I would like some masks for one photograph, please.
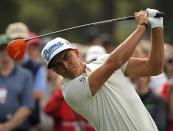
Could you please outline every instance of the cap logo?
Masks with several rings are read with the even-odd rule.
[[[50,59],[51,54],[57,49],[61,47],[61,45],[62,47],[64,43],[60,42],[55,43],[57,44],[53,44],[52,47],[51,45],[49,49],[45,49],[43,53],[43,58],[47,61],[51,60]]]

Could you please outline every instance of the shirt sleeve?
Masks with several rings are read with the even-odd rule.
[[[110,55],[111,54],[106,54],[102,56],[103,57],[98,58],[98,60],[92,63],[100,64],[103,64],[108,58]],[[121,71],[124,73],[127,67],[128,63],[128,61],[124,63],[121,67]]]
[[[76,109],[81,108],[79,109],[83,108],[86,108],[88,104],[89,101],[91,100],[92,96],[89,86],[88,77],[89,76],[85,73],[83,74],[67,83],[63,84],[63,94],[65,99],[68,103],[69,104],[74,108]]]
[[[122,72],[124,73],[127,67],[128,63],[128,61],[122,65],[121,68]]]

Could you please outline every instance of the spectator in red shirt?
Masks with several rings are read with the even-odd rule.
[[[47,114],[53,118],[54,124],[54,131],[95,131],[95,129],[81,116],[72,110],[72,109],[65,101],[63,97],[62,92],[60,87],[58,87],[53,95],[49,100],[47,104],[44,109],[44,110]]]
[[[173,46],[170,44],[165,43],[165,60],[164,58],[165,62],[164,67],[165,70],[164,70],[168,78],[168,82],[164,84],[162,90],[162,94],[164,98],[167,103],[168,111],[168,127],[167,131],[173,131]]]

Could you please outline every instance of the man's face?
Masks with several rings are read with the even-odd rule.
[[[165,65],[166,69],[169,74],[169,75],[173,76],[173,55],[171,56],[170,56],[166,59],[165,60]]]
[[[52,70],[58,74],[66,78],[68,78],[72,79],[78,76],[82,73],[82,69],[83,69],[81,65],[82,63],[80,59],[79,52],[77,49],[69,49],[71,50],[66,50],[62,52],[55,56],[55,57],[52,63]]]
[[[3,67],[7,67],[12,61],[12,60],[9,56],[7,52],[7,48],[6,50],[7,46],[5,45],[1,45],[0,48],[0,66]]]

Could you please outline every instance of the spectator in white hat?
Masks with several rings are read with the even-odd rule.
[[[24,38],[28,38],[29,34],[29,29],[28,28],[24,23],[20,22],[15,22],[17,23],[13,23],[9,24],[6,30],[6,34],[12,39],[22,38],[26,39]]]
[[[99,45],[92,45],[94,46],[90,46],[88,49],[86,53],[86,56],[85,61],[88,63],[94,60],[95,60],[105,54],[106,54],[106,50],[104,49],[105,48]]]

